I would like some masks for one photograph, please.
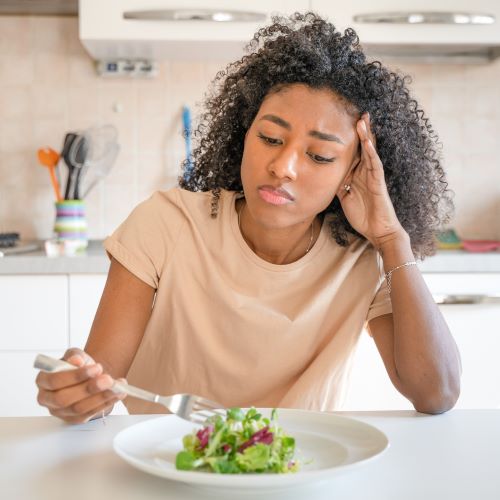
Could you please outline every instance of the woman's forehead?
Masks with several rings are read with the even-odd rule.
[[[303,84],[292,84],[270,91],[261,103],[257,118],[267,114],[274,114],[293,125],[297,123],[308,123],[312,125],[333,126],[343,126],[350,129],[355,124],[358,117],[353,116],[351,107],[347,101],[332,90],[327,88],[313,88]]]

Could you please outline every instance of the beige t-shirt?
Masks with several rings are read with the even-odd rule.
[[[238,193],[222,190],[217,219],[210,218],[211,192],[191,192],[176,188],[168,191],[157,192],[134,209],[130,215],[104,243],[107,252],[140,279],[157,290],[151,317],[127,377],[130,383],[161,394],[193,393],[218,401],[229,407],[282,407],[328,410],[338,410],[344,395],[351,356],[366,321],[392,311],[379,255],[370,244],[354,237],[348,247],[340,247],[332,237],[326,219],[315,244],[305,256],[290,264],[276,265],[261,259],[250,249],[240,233],[235,205]],[[161,406],[131,398],[124,401],[131,413],[158,413],[166,411]]]

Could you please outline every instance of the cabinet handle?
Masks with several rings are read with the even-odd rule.
[[[160,9],[158,10],[149,10],[127,11],[122,14],[125,19],[134,20],[169,21],[198,21],[221,22],[252,22],[261,21],[266,19],[266,14],[257,12],[211,9]]]
[[[417,12],[392,12],[359,14],[353,17],[354,22],[362,23],[406,24],[442,24],[465,25],[482,25],[495,23],[496,19],[494,15],[481,13],[451,12],[415,11]]]
[[[477,304],[492,304],[500,304],[500,294],[485,295],[477,294],[466,294],[462,295],[458,294],[433,294],[433,298],[436,304],[445,305],[454,305]]]

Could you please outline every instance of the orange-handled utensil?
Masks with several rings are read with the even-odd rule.
[[[38,150],[38,159],[41,164],[49,169],[50,176],[52,185],[58,202],[62,201],[62,198],[59,185],[55,173],[55,169],[57,164],[60,156],[54,149],[47,147]]]

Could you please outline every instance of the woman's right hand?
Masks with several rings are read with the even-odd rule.
[[[51,373],[40,372],[35,380],[39,390],[37,399],[39,404],[47,408],[52,415],[58,417],[66,422],[74,424],[86,422],[97,416],[109,413],[116,402],[124,398],[126,394],[117,394],[110,390],[114,382],[113,378],[109,374],[103,373],[103,368],[101,364],[97,363],[86,353],[82,349],[72,348],[67,350],[63,357],[64,360],[78,367],[77,369]]]

